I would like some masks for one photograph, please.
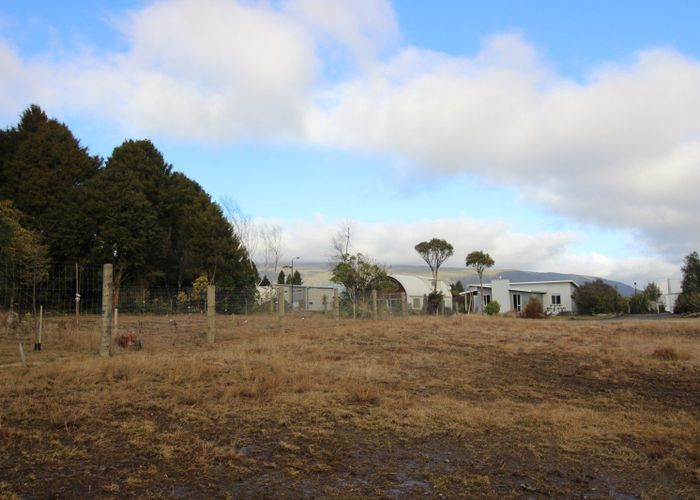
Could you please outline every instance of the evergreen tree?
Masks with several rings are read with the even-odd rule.
[[[16,129],[6,130],[0,143],[0,180],[0,199],[12,200],[14,207],[26,215],[27,227],[36,231],[48,245],[52,258],[58,263],[78,261],[87,254],[90,238],[90,229],[82,220],[82,207],[86,196],[85,187],[87,182],[98,174],[102,159],[90,155],[64,124],[49,118],[38,106],[32,105],[24,112]]]
[[[118,301],[119,286],[126,281],[151,281],[163,275],[163,265],[169,252],[168,228],[163,222],[167,219],[165,206],[157,204],[165,198],[158,190],[158,179],[162,182],[161,186],[168,186],[169,168],[149,141],[127,141],[114,150],[105,167],[90,185],[90,195],[87,214],[94,229],[92,254],[97,264],[109,262],[114,264],[115,302]]]
[[[689,313],[700,312],[700,258],[697,252],[695,251],[685,257],[682,269],[682,283],[681,281],[682,292],[677,299],[674,308],[674,312],[681,313]]]
[[[265,287],[271,286],[271,284],[266,274],[260,283],[260,286]]]
[[[685,257],[683,266],[682,267],[682,282],[681,284],[683,293],[691,294],[693,293],[700,292],[700,258],[697,252],[695,251]]]
[[[277,284],[285,284],[285,273],[281,270],[279,274],[278,273]]]

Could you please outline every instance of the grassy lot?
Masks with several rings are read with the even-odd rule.
[[[123,330],[140,328],[146,347],[140,352],[117,350],[110,360],[97,358],[99,318],[83,318],[78,330],[70,320],[47,319],[42,353],[31,352],[32,338],[23,339],[30,367],[18,365],[18,340],[0,331],[0,497],[304,497],[477,497],[700,498],[700,320],[599,323],[471,317],[430,318],[384,321],[343,321],[338,327],[321,317],[289,318],[282,334],[274,317],[218,317],[219,336],[214,347],[206,344],[204,317],[178,317],[176,326],[163,317],[120,317]]]

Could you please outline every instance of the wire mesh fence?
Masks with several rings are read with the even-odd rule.
[[[423,297],[408,297],[400,293],[378,293],[368,290],[347,295],[333,287],[277,285],[272,287],[242,288],[216,287],[216,314],[255,315],[278,315],[280,307],[279,298],[284,294],[284,314],[310,315],[356,319],[390,319],[404,316],[429,313]],[[36,314],[40,306],[47,315],[80,315],[100,314],[102,307],[102,267],[75,265],[52,268],[40,278],[10,267],[0,268],[0,311],[13,311],[20,315]],[[134,315],[205,315],[207,310],[207,286],[179,287],[153,286],[128,284],[115,287],[112,306],[121,314]],[[334,302],[336,293],[339,299],[337,314]],[[449,314],[451,310],[440,310],[439,314]]]

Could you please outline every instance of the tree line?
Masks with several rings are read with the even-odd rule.
[[[10,268],[24,280],[48,279],[51,269],[63,266],[99,266],[105,263],[113,263],[116,288],[126,285],[139,286],[190,287],[198,277],[204,276],[209,283],[246,290],[254,289],[257,271],[246,250],[219,207],[199,184],[173,169],[151,141],[130,139],[117,146],[106,160],[90,153],[64,124],[48,116],[38,105],[32,105],[22,113],[18,124],[0,131],[0,268]]]

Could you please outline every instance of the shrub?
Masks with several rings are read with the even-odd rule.
[[[598,279],[581,286],[574,291],[573,298],[581,314],[614,313],[621,313],[627,311],[627,301],[615,288],[605,283],[602,280]]]
[[[629,306],[631,314],[641,314],[648,313],[650,308],[649,298],[644,293],[640,293],[632,296],[629,300]]]
[[[487,304],[484,310],[485,310],[486,314],[490,316],[496,315],[500,313],[500,304],[496,301],[494,300]]]
[[[700,312],[700,292],[688,293],[684,292],[679,295],[675,303],[674,312],[682,314]]]
[[[672,347],[658,347],[653,351],[652,356],[653,358],[661,360],[668,360],[666,361],[678,360],[680,357],[676,350]]]
[[[532,297],[528,302],[525,307],[522,316],[529,319],[539,319],[544,318],[544,316],[542,304],[538,298]]]
[[[436,314],[439,312],[443,299],[443,292],[431,292],[427,297],[427,314]]]

